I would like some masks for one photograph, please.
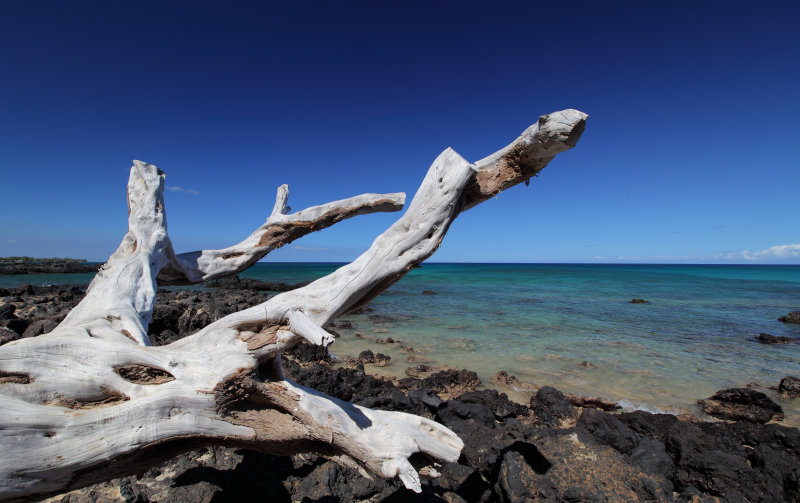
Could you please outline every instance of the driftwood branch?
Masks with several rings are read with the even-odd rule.
[[[376,212],[397,211],[403,208],[405,197],[404,193],[380,194],[364,194],[350,198],[308,208],[289,215],[290,209],[287,205],[289,193],[288,186],[284,184],[278,188],[274,209],[266,221],[240,243],[220,250],[203,250],[175,255],[170,246],[167,250],[169,260],[158,274],[158,282],[160,286],[193,284],[234,274],[248,268],[272,251],[312,232],[326,228],[342,220],[358,215]]]
[[[301,289],[281,294],[260,305],[227,316],[168,346],[151,347],[146,334],[158,283],[195,282],[242,270],[276,247],[349,216],[368,212],[397,209],[404,199],[400,194],[360,196],[288,214],[288,188],[280,187],[274,209],[267,221],[245,240],[227,249],[176,255],[167,235],[163,201],[164,174],[154,166],[135,161],[128,186],[129,229],[121,244],[92,282],[85,298],[52,333],[0,345],[0,399],[5,413],[0,417],[0,498],[22,500],[71,489],[127,474],[138,473],[160,460],[203,445],[229,445],[282,454],[311,450],[384,478],[399,477],[408,488],[420,491],[419,477],[407,458],[418,451],[448,462],[458,459],[463,443],[452,431],[428,419],[397,412],[375,411],[337,400],[287,380],[280,371],[280,353],[301,339],[326,346],[334,339],[321,327],[332,318],[372,299],[436,250],[458,213],[536,174],[557,154],[574,146],[584,127],[585,115],[572,109],[544,116],[508,147],[472,165],[449,148],[434,161],[406,213],[353,262]]]

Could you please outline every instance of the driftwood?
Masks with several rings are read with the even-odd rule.
[[[167,233],[163,199],[164,174],[154,166],[134,160],[128,184],[129,229],[119,246],[93,280],[83,301],[51,333],[0,345],[0,499],[21,500],[39,497],[142,471],[176,454],[205,445],[239,446],[280,455],[310,450],[383,478],[399,477],[408,488],[420,491],[420,478],[408,458],[419,451],[439,460],[454,461],[459,457],[463,442],[447,428],[428,419],[397,412],[375,411],[338,400],[286,380],[280,370],[281,353],[302,339],[325,346],[334,340],[322,327],[335,317],[369,302],[437,249],[451,222],[465,210],[538,173],[557,154],[573,147],[583,131],[586,115],[573,109],[543,116],[508,147],[471,165],[449,147],[434,161],[406,213],[353,262],[300,289],[280,294],[257,306],[226,316],[192,335],[166,346],[151,347],[147,334],[158,284],[189,284],[236,273],[247,268],[270,251],[308,233],[361,213],[401,209],[404,194],[362,195],[289,214],[287,186],[279,187],[274,209],[265,223],[239,244],[224,249],[175,254]]]

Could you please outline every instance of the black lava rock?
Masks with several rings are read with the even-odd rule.
[[[545,386],[538,390],[538,392],[531,398],[530,407],[534,412],[536,416],[543,420],[549,426],[556,426],[563,420],[570,418],[575,417],[576,413],[573,407],[563,394],[558,390],[549,386]]]
[[[8,328],[4,327],[0,327],[0,345],[1,345],[18,339],[22,337],[16,332]]]
[[[778,388],[779,392],[783,394],[786,398],[795,398],[800,397],[800,379],[792,376],[788,376],[781,379]]]
[[[44,319],[35,321],[28,326],[22,335],[22,338],[33,337],[46,333],[51,331],[58,326],[58,322],[48,319]]]
[[[779,420],[783,419],[783,412],[781,407],[761,392],[746,388],[731,388],[716,392],[711,398],[697,401],[706,414],[723,419],[736,420],[744,420],[759,423],[765,423],[773,419]]]
[[[6,320],[14,318],[14,312],[16,309],[16,305],[9,303],[0,304],[0,321]]]
[[[479,390],[465,393],[457,397],[460,402],[480,404],[489,408],[498,420],[502,420],[508,418],[527,415],[529,411],[528,407],[509,400],[508,396],[504,393],[500,393],[496,390]]]
[[[638,441],[638,436],[623,423],[613,415],[598,409],[584,409],[578,420],[576,428],[580,434],[587,435],[600,444],[611,446],[618,451],[624,454],[630,454],[637,445]]]
[[[774,336],[770,334],[766,333],[761,333],[757,338],[757,342],[764,344],[788,344],[790,340],[786,337],[778,336]]]

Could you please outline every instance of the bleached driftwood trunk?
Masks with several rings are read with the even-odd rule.
[[[240,272],[270,251],[301,236],[357,214],[401,209],[404,194],[363,195],[290,214],[287,206],[288,188],[280,187],[274,209],[267,221],[245,240],[229,248],[176,255],[167,234],[163,200],[164,174],[153,165],[135,161],[128,184],[129,230],[121,244],[93,280],[84,299],[52,333],[0,346],[0,499],[24,499],[70,489],[144,470],[158,461],[197,447],[214,444],[238,446],[274,453],[317,452],[385,478],[399,477],[409,489],[420,490],[419,477],[407,458],[419,451],[441,460],[456,461],[464,444],[450,430],[432,421],[405,413],[374,411],[335,399],[284,379],[280,369],[281,352],[302,339],[327,346],[334,338],[321,327],[337,316],[370,301],[436,250],[453,219],[461,212],[538,173],[557,154],[574,146],[583,130],[586,114],[571,109],[543,116],[509,146],[472,165],[448,147],[433,163],[405,214],[352,263],[300,289],[276,296],[261,305],[224,317],[192,335],[167,346],[151,347],[147,333],[158,284],[186,284]]]

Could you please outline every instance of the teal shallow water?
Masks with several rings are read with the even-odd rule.
[[[782,324],[776,318],[800,307],[800,266],[481,264],[426,264],[412,271],[372,303],[373,312],[343,317],[353,322],[354,328],[337,330],[342,334],[330,350],[339,357],[355,356],[365,348],[391,355],[392,365],[374,371],[403,377],[405,368],[414,365],[398,347],[374,342],[391,336],[416,349],[433,364],[476,370],[484,382],[501,369],[517,376],[518,380],[541,386],[549,383],[566,392],[606,397],[632,407],[675,412],[697,412],[694,402],[722,388],[755,383],[774,387],[783,376],[800,374],[800,325]],[[242,275],[270,281],[296,282],[315,279],[336,269],[340,264],[292,264],[258,264]],[[794,344],[775,346],[754,342],[760,332],[798,339]],[[778,400],[787,411],[787,424],[800,424],[800,404]],[[10,286],[26,277],[0,277],[0,286]],[[645,298],[649,304],[630,304],[632,298]],[[424,290],[433,290],[436,295],[421,295]],[[585,360],[594,366],[578,365]]]
[[[432,363],[476,370],[484,382],[501,369],[535,385],[551,384],[567,392],[601,396],[635,407],[676,412],[698,412],[694,402],[726,387],[758,383],[764,387],[775,386],[783,376],[800,374],[800,326],[781,323],[776,318],[800,307],[800,266],[564,265],[500,264],[426,264],[410,273],[372,303],[374,312],[344,317],[353,321],[354,330],[340,330],[342,336],[330,350],[341,357],[353,356],[365,348],[390,354],[394,363],[376,372],[402,376],[406,367],[414,365],[397,346],[375,344],[374,339],[394,338],[414,347]],[[311,279],[336,269],[334,264],[258,264],[246,276],[290,282]],[[799,339],[787,346],[762,345],[754,340],[762,332]],[[785,400],[780,403],[789,411],[800,412],[798,404]],[[649,304],[630,304],[632,298],[645,298]],[[436,295],[421,295],[424,290],[436,291]],[[591,367],[580,366],[583,361],[591,362]],[[366,337],[355,338],[356,331]]]

